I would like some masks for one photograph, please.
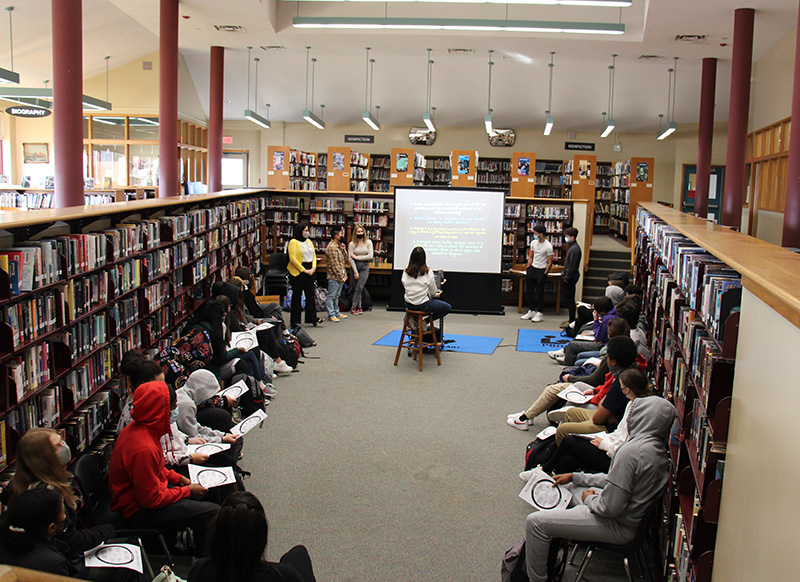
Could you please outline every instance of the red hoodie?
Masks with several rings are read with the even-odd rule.
[[[167,385],[163,382],[150,382],[140,385],[134,392],[132,413],[133,421],[121,431],[112,453],[109,472],[109,488],[111,495],[111,509],[128,518],[141,508],[159,508],[189,497],[189,486],[167,488],[169,484],[176,485],[182,480],[181,475],[166,468],[160,440],[161,436],[170,432],[170,400]]]
[[[606,374],[604,383],[597,388],[595,395],[590,401],[591,404],[598,405],[609,391],[615,379],[610,372]],[[646,374],[647,364],[645,359],[639,354],[636,355],[636,368]]]

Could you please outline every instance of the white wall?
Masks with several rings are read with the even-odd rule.
[[[800,409],[800,385],[793,367],[800,341],[800,330],[745,288],[743,292],[729,435],[713,574],[713,582],[789,581],[798,579],[797,541],[800,536],[800,493],[800,440],[795,422],[795,412]],[[790,414],[787,419],[778,418],[779,408]]]

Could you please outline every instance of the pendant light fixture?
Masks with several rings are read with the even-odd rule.
[[[427,51],[427,79],[426,102],[426,111],[423,115],[423,121],[430,132],[435,132],[436,130],[433,120],[431,108],[431,96],[432,74],[432,67],[434,62],[431,58],[431,53],[432,49],[428,48]]]
[[[615,62],[617,55],[612,53],[612,64],[609,68],[609,99],[608,118],[608,122],[605,126],[601,135],[601,139],[606,137],[616,128],[616,122],[614,118],[613,111],[614,88],[615,78]]]
[[[324,105],[321,105],[321,112],[319,117],[313,113],[314,103],[314,83],[316,58],[310,58],[310,52],[311,46],[306,46],[307,54],[306,79],[306,97],[305,108],[302,112],[302,117],[308,122],[319,129],[325,129],[325,124],[322,118],[324,107]],[[308,104],[309,74],[309,64],[311,64],[311,109],[309,109]]]
[[[487,134],[492,135],[495,133],[493,127],[492,120],[491,97],[492,73],[493,62],[492,61],[492,53],[495,52],[491,49],[488,51],[489,55],[488,67],[489,65],[488,86],[488,99],[487,114],[484,119],[485,127]]]
[[[6,7],[9,18],[9,34],[10,56],[10,62],[11,70],[0,68],[0,83],[17,84],[19,83],[19,73],[13,72],[13,37],[12,16],[13,6]]]
[[[245,112],[245,118],[265,129],[270,129],[271,125],[269,121],[257,113],[257,111],[253,111],[249,109],[249,89],[248,92],[248,108]],[[254,60],[255,64],[255,92],[254,97],[256,110],[258,109],[258,68],[260,60],[257,56]],[[249,63],[248,65],[248,78],[249,76]]]
[[[554,123],[554,119],[551,114],[552,98],[553,74],[553,70],[554,66],[553,59],[555,52],[551,51],[550,54],[549,73],[549,87],[548,108],[546,111],[546,124],[543,132],[545,136],[549,136],[552,130]]]
[[[372,90],[374,74],[374,59],[369,58],[370,47],[366,47],[366,66],[365,89],[365,105],[362,114],[362,120],[374,130],[379,131],[380,127],[377,118],[372,115]]]
[[[662,140],[669,136],[677,130],[677,126],[674,120],[675,98],[677,75],[677,63],[678,57],[673,57],[674,61],[674,65],[673,68],[668,69],[669,77],[668,91],[667,124],[662,130],[660,123],[657,139]]]

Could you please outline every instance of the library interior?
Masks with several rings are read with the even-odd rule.
[[[800,405],[789,365],[800,343],[800,133],[791,141],[792,115],[800,112],[800,6],[796,0],[756,0],[740,7],[723,0],[489,0],[404,2],[297,0],[29,0],[6,8],[8,39],[0,32],[0,568],[9,579],[41,582],[45,573],[96,580],[153,580],[164,565],[182,579],[455,581],[500,580],[622,580],[635,575],[673,582],[794,580],[792,541],[797,535],[798,440],[788,423],[774,423],[774,407]]]

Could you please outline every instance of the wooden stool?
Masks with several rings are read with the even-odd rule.
[[[441,366],[441,361],[439,348],[439,344],[436,340],[436,332],[433,323],[432,313],[428,311],[418,311],[407,309],[399,343],[397,349],[394,365],[397,366],[401,352],[404,347],[414,352],[414,358],[418,360],[420,373],[423,368],[422,355],[424,347],[433,347],[436,355],[438,365]],[[424,339],[426,334],[430,334],[432,341]],[[425,329],[425,323],[430,327],[429,333]],[[416,326],[411,326],[413,321]]]

